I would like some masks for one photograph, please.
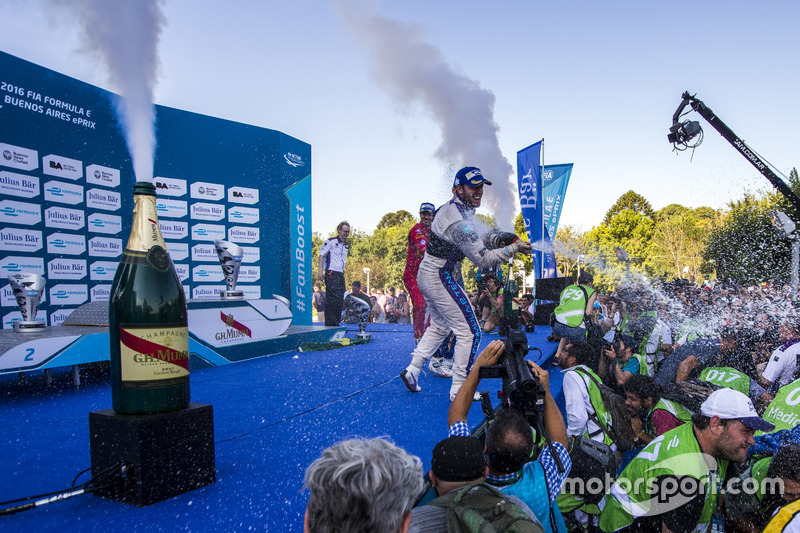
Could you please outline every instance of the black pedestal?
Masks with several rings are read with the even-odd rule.
[[[121,415],[109,409],[89,413],[91,466],[93,479],[97,480],[98,489],[94,494],[110,499],[138,506],[146,506],[216,482],[215,470],[213,410],[211,405],[191,403],[187,408],[172,412],[147,415]]]

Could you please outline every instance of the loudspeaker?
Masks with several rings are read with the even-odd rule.
[[[573,279],[570,277],[559,277],[557,278],[550,278],[536,279],[536,291],[535,298],[539,300],[554,301],[559,301],[561,292],[568,286],[574,283]]]
[[[90,449],[92,476],[98,487],[94,492],[98,496],[141,507],[149,505],[216,482],[215,470],[213,410],[211,405],[191,403],[187,408],[171,412],[146,415],[121,415],[110,409],[89,413]]]
[[[533,321],[534,325],[550,326],[550,317],[558,304],[556,303],[548,303],[544,304],[540,303],[536,305],[533,317]]]

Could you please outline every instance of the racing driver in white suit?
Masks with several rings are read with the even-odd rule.
[[[463,383],[474,361],[481,338],[481,329],[467,294],[460,283],[461,263],[466,256],[479,268],[489,268],[509,259],[516,253],[530,254],[531,244],[517,239],[509,245],[492,249],[487,248],[483,236],[479,234],[473,219],[475,210],[481,203],[484,184],[491,185],[477,167],[464,167],[455,174],[453,198],[436,211],[431,227],[430,240],[420,266],[417,278],[418,285],[425,298],[430,315],[430,324],[412,354],[411,364],[399,375],[407,388],[413,392],[420,392],[419,377],[422,366],[427,363],[448,334],[452,330],[456,337],[450,394],[451,402]]]

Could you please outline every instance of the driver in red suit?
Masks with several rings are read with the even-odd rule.
[[[426,328],[426,307],[425,300],[417,284],[417,274],[430,237],[430,229],[435,209],[434,204],[425,202],[420,205],[420,222],[413,226],[408,235],[407,258],[403,278],[404,283],[412,303],[412,316],[415,344],[420,340]]]

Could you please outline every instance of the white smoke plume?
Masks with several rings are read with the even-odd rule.
[[[498,126],[493,117],[495,96],[476,81],[456,71],[446,60],[439,49],[425,40],[422,30],[418,27],[362,11],[345,0],[338,2],[339,10],[346,24],[365,44],[370,53],[373,78],[399,103],[405,105],[421,103],[441,128],[442,141],[434,155],[446,165],[457,169],[467,165],[479,167],[493,184],[484,188],[484,202],[500,228],[513,230],[517,204],[516,189],[509,179],[513,167],[502,154],[497,140]]]
[[[111,90],[122,95],[115,108],[124,132],[137,181],[152,181],[156,143],[155,132],[155,114],[153,92],[157,77],[158,64],[157,47],[165,19],[161,10],[161,0],[83,0],[74,4],[82,7],[79,17],[81,21],[86,52],[101,59],[107,68]]]

